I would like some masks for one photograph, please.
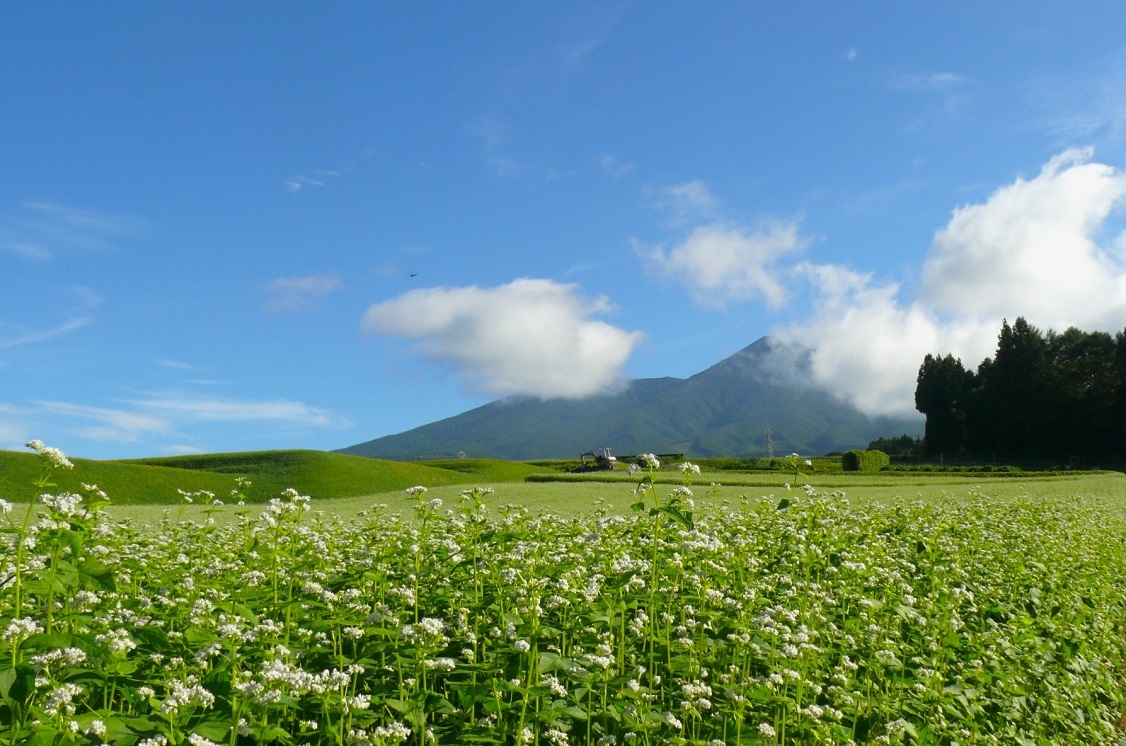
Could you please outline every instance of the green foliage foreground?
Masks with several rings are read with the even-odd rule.
[[[487,512],[481,490],[468,490],[449,507],[414,489],[414,520],[374,512],[347,522],[313,515],[308,499],[293,491],[227,525],[166,519],[157,531],[106,523],[98,494],[44,497],[40,518],[0,503],[10,522],[0,576],[0,743],[15,744],[500,744],[968,744],[1113,743],[1123,706],[1125,592],[1116,571],[1126,564],[1126,526],[1121,493],[997,500],[974,490],[938,503],[898,499],[853,503],[843,494],[796,489],[781,499],[739,498],[697,506],[689,488],[654,485],[649,474],[629,515],[533,516],[518,506]],[[47,454],[39,490],[60,466]]]

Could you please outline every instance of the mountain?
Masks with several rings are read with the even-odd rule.
[[[515,460],[576,457],[582,452],[609,446],[616,453],[682,453],[688,456],[766,456],[765,430],[771,429],[775,454],[819,454],[864,447],[879,436],[922,435],[923,419],[872,419],[811,384],[811,349],[765,337],[711,367],[686,379],[672,378],[634,379],[619,392],[576,400],[509,397],[425,426],[340,449],[340,453],[396,460],[446,459],[462,453],[470,457]]]

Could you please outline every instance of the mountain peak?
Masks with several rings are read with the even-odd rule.
[[[774,337],[764,337],[689,378],[637,378],[619,392],[575,400],[503,399],[419,428],[344,448],[340,452],[372,457],[403,460],[450,458],[458,454],[514,460],[577,457],[579,453],[610,445],[617,453],[682,453],[688,456],[766,456],[763,432],[771,429],[775,452],[824,453],[860,447],[879,437],[908,433],[921,435],[922,423],[915,420],[871,420],[855,408],[812,386],[810,348]]]

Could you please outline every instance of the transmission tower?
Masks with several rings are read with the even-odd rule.
[[[771,429],[767,428],[765,431],[765,442],[768,459],[773,459],[774,455],[774,443]]]

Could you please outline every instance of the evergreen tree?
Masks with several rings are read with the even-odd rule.
[[[1118,397],[1115,363],[1116,344],[1114,338],[1103,332],[1084,332],[1073,327],[1061,334],[1049,333],[1047,339],[1050,378],[1049,395],[1044,403],[1052,409],[1051,437],[1056,441],[1054,450],[1057,456],[1105,457],[1112,454],[1121,428],[1121,420],[1116,417],[1116,404]]]
[[[974,375],[963,368],[961,361],[948,354],[941,359],[928,354],[919,370],[915,395],[916,409],[926,416],[924,444],[927,455],[943,454],[954,456],[960,454],[966,447],[966,407],[973,387]]]

